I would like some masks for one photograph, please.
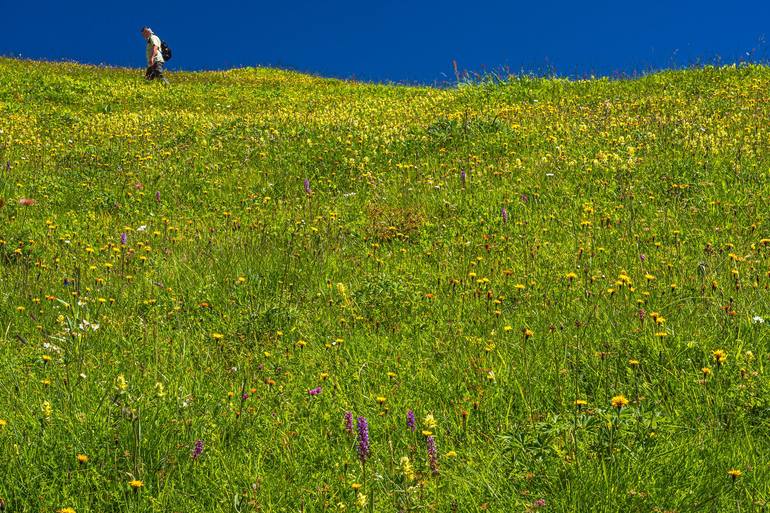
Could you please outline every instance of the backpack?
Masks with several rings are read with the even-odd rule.
[[[164,61],[169,61],[172,57],[172,51],[165,41],[161,41],[160,51]]]

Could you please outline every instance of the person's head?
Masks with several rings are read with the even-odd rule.
[[[150,37],[153,33],[151,29],[148,27],[143,27],[141,30],[141,32],[144,38],[146,39]]]

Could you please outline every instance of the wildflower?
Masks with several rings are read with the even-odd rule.
[[[358,507],[362,509],[366,507],[368,503],[368,499],[366,494],[359,492],[357,495],[356,503]]]
[[[360,490],[363,486],[361,483],[355,482],[351,484],[351,488],[356,491]]]
[[[305,192],[308,196],[312,195],[312,191],[310,186],[310,182],[309,179],[305,178],[304,183],[304,188]]]
[[[705,379],[712,372],[711,368],[707,367],[703,367],[701,370]]]
[[[116,379],[116,388],[120,393],[124,393],[127,389],[128,388],[128,384],[123,374],[120,374]]]
[[[528,328],[524,328],[522,331],[525,339],[531,338],[534,334],[534,332]]]
[[[713,351],[712,350],[712,355],[717,365],[717,367],[719,367],[726,362],[727,354],[724,350],[718,349]]]
[[[78,463],[83,464],[87,463],[89,461],[89,457],[87,455],[83,454],[77,454],[77,459]]]
[[[457,452],[453,450],[451,450],[447,452],[445,456],[448,458],[453,458],[457,457]]]
[[[358,449],[359,457],[362,463],[366,462],[370,455],[369,431],[366,417],[360,416],[357,418],[358,440]]]
[[[211,336],[214,340],[219,341],[221,341],[224,337],[224,335],[220,333],[214,332],[216,333],[212,333]]]
[[[3,419],[0,419],[0,428],[7,426],[7,420]]]
[[[501,213],[502,219],[504,224],[508,222],[508,213],[504,205],[501,209]]]
[[[155,201],[160,203],[161,195],[160,191],[156,191],[155,194]]]
[[[545,499],[541,498],[532,503],[532,507],[535,508],[540,508],[545,506],[547,504],[546,503]]]
[[[424,426],[429,429],[435,429],[437,426],[437,422],[433,414],[429,413],[424,419],[423,422]]]
[[[377,395],[376,400],[380,405],[382,405],[386,402],[386,398],[383,396],[378,396]]]
[[[460,174],[460,178],[463,189],[466,185],[466,182],[467,176],[465,171],[463,169]]]
[[[641,364],[640,363],[638,360],[634,359],[630,359],[628,362],[629,365],[633,367],[637,367]]]
[[[344,422],[345,430],[348,434],[352,434],[353,432],[353,416],[352,412],[348,411],[347,410],[344,414]]]
[[[57,513],[76,513],[76,511],[74,508],[70,507],[65,507],[57,510]]]
[[[731,469],[727,471],[728,476],[730,476],[734,482],[737,478],[742,476],[742,471],[738,469]]]
[[[585,400],[581,399],[577,399],[574,403],[577,408],[580,409],[588,404],[589,403]]]
[[[438,459],[436,445],[435,440],[432,436],[428,436],[426,439],[427,450],[429,459],[429,463],[433,476],[438,475]]]
[[[413,410],[409,409],[407,412],[406,417],[406,423],[408,428],[413,432],[415,431],[416,427],[415,415]]]
[[[120,236],[120,240],[122,245],[128,244],[127,243],[127,234],[126,232],[122,232]]]
[[[154,385],[156,396],[160,398],[164,397],[166,394],[163,383],[161,382],[156,382],[156,384]]]
[[[41,407],[42,412],[44,417],[47,421],[50,421],[52,416],[53,409],[49,401],[45,400],[47,401],[44,401]]]
[[[611,401],[611,405],[619,411],[624,407],[629,404],[629,401],[623,394],[612,397]]]
[[[400,463],[401,469],[405,479],[408,481],[413,481],[415,478],[415,472],[410,460],[407,456],[400,457]]]
[[[322,388],[323,387],[319,386],[318,387],[311,389],[308,390],[308,394],[312,396],[315,396],[320,394],[322,390]]]
[[[204,443],[202,439],[198,439],[195,443],[193,448],[191,452],[191,457],[193,460],[197,460],[200,456],[202,453],[204,449]]]
[[[19,204],[23,206],[33,206],[37,203],[36,200],[29,198],[22,198],[19,200]]]
[[[144,483],[140,480],[139,480],[133,479],[135,480],[131,480],[128,484],[134,491],[138,491],[138,489],[144,486]]]

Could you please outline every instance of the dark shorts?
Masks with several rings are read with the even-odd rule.
[[[145,79],[149,80],[158,79],[164,80],[163,69],[164,63],[160,62],[156,62],[151,66],[146,69]]]

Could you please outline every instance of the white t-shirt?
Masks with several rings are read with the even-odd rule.
[[[149,66],[157,62],[161,63],[165,62],[161,53],[160,46],[161,48],[161,42],[158,36],[152,33],[147,40],[147,48],[146,52],[147,56],[147,61]],[[153,62],[150,62],[153,50],[156,45],[158,49]]]

